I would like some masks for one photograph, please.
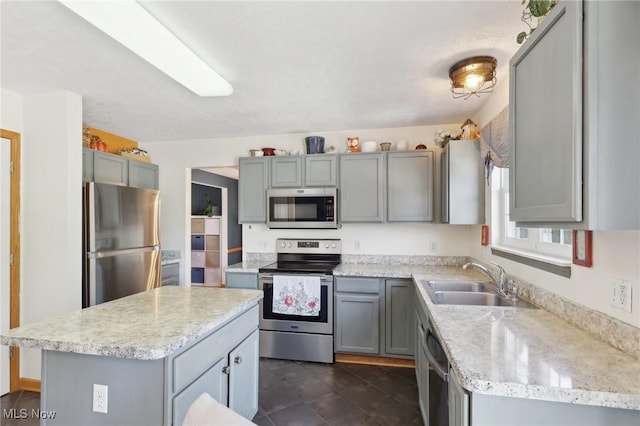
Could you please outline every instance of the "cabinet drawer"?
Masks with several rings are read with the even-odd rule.
[[[212,363],[226,355],[229,347],[234,347],[257,328],[258,324],[258,306],[256,305],[248,311],[244,313],[234,320],[231,326],[227,325],[208,336],[203,338],[194,345],[188,348],[174,358],[173,363],[174,378],[173,391],[176,393],[193,381],[209,368]]]
[[[226,272],[226,287],[229,288],[255,289],[256,291],[258,288],[258,278],[257,273],[233,272]]]
[[[345,292],[362,293],[379,294],[380,291],[379,286],[379,279],[375,278],[336,278],[335,289],[336,292]]]

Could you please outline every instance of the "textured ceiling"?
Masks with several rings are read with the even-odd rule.
[[[82,94],[85,124],[140,141],[212,138],[440,124],[461,122],[477,110],[490,94],[467,100],[453,100],[449,91],[448,68],[457,61],[473,55],[492,55],[498,59],[498,80],[508,72],[508,61],[518,48],[514,36],[523,29],[521,1],[356,1],[260,1],[172,1],[142,2],[143,6],[231,83],[235,92],[229,97],[199,98],[55,1],[2,1],[0,5],[1,27],[1,87],[24,94],[63,89]]]

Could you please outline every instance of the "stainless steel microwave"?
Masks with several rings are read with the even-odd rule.
[[[337,188],[292,188],[288,189],[267,189],[267,227],[272,228],[281,228],[290,229],[297,228],[310,229],[314,228],[335,229],[339,228],[338,219],[338,205]]]

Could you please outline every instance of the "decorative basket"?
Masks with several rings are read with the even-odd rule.
[[[146,162],[150,162],[150,158],[151,157],[147,156],[126,152],[121,152],[120,155],[127,158],[134,159],[140,161]]]

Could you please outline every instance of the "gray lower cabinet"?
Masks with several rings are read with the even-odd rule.
[[[460,140],[450,141],[443,150],[440,158],[441,192],[441,222],[451,224],[485,224],[485,204],[484,177],[485,167],[480,151],[480,139],[475,140]]]
[[[161,286],[175,285],[179,285],[179,271],[180,267],[179,263],[170,263],[172,264],[161,265]]]
[[[42,372],[42,409],[56,411],[55,418],[42,420],[40,425],[67,425],[72,424],[113,425],[117,424],[181,426],[189,406],[203,393],[207,392],[218,401],[248,419],[252,419],[258,411],[258,331],[259,309],[256,305],[208,335],[163,358],[152,360],[128,359],[97,355],[89,355],[43,349]],[[92,411],[92,384],[108,385],[108,413],[97,413]]]
[[[335,284],[335,301],[334,305],[335,313],[335,331],[334,335],[336,352],[353,353],[376,355],[380,355],[380,319],[381,315],[380,296],[380,280],[376,278],[349,278],[337,277]]]
[[[258,288],[258,274],[254,272],[246,272],[226,271],[226,282],[225,284],[226,288],[252,289],[257,290]]]
[[[335,331],[334,335],[336,352],[384,356],[409,359],[413,358],[415,342],[414,293],[412,281],[408,279],[382,279],[374,277],[335,277]]]
[[[636,52],[640,51],[640,2],[563,1],[558,3],[510,60],[510,218],[522,226],[603,230],[640,229],[640,170],[637,166],[640,150],[635,128],[640,112],[640,96],[637,89],[640,85],[640,57]]]
[[[470,426],[469,417],[470,412],[469,403],[469,393],[462,388],[458,382],[456,377],[452,370],[450,369],[448,377],[448,396],[449,426]]]
[[[266,190],[269,186],[270,164],[268,157],[247,157],[239,159],[238,204],[238,219],[239,223],[266,223]]]
[[[432,222],[434,217],[433,198],[433,183],[434,155],[433,151],[401,151],[388,153],[387,158],[387,221],[392,222]]]
[[[415,323],[413,303],[414,288],[411,280],[407,279],[385,279],[385,354],[412,356],[414,355]]]
[[[341,222],[384,222],[385,173],[385,157],[383,153],[357,153],[340,155],[340,177],[339,181],[340,217]]]

